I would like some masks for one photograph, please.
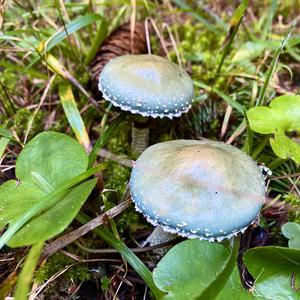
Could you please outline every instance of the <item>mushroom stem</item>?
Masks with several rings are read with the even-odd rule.
[[[148,147],[149,141],[149,128],[137,128],[133,122],[132,131],[132,150],[138,154],[140,154]]]
[[[140,154],[148,147],[149,143],[149,118],[135,115],[134,120],[132,124],[132,141],[131,143],[132,149],[135,153]]]
[[[157,226],[144,242],[143,241],[142,247],[144,247],[148,244],[151,246],[160,245],[158,244],[169,242],[174,240],[178,238],[178,234],[174,234],[164,231],[162,227],[158,226]],[[169,248],[161,248],[159,249],[155,249],[154,252],[155,253],[157,258],[159,259],[167,253],[168,249]]]

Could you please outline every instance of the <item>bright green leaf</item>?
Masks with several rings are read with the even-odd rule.
[[[251,108],[247,113],[251,129],[256,132],[263,134],[273,134],[275,138],[270,138],[270,143],[274,152],[281,158],[285,159],[289,158],[293,159],[296,163],[300,164],[300,145],[299,145],[291,139],[287,137],[285,133],[295,131],[300,131],[300,96],[291,96],[288,95],[275,98],[268,107],[263,106]]]
[[[24,148],[17,159],[16,168],[16,177],[22,181],[35,182],[32,178],[32,172],[36,172],[54,187],[58,187],[74,177],[82,173],[87,169],[88,161],[88,157],[83,148],[76,140],[64,134],[56,132],[43,132],[31,140]]]
[[[20,184],[13,180],[9,180],[0,186],[0,229],[4,227],[6,224],[14,222],[26,211],[39,202],[39,200],[46,194],[38,188],[32,183],[28,182]]]
[[[240,278],[238,267],[236,266],[232,272],[226,283],[220,293],[217,297],[216,300],[224,300],[228,299],[241,300],[259,300],[263,298],[255,296],[254,295],[254,294],[250,292],[243,288]]]
[[[230,256],[230,250],[217,243],[210,243],[206,241],[201,241],[197,239],[191,239],[183,242],[173,247],[162,259],[158,264],[153,274],[155,284],[163,291],[169,293],[162,299],[170,299],[175,300],[190,299],[188,300],[197,299],[208,288],[223,271]]]
[[[13,136],[12,135],[11,131],[5,128],[1,127],[0,128],[0,136],[1,136],[5,137],[9,139]]]
[[[284,134],[283,133],[279,133],[274,135],[274,139],[272,138],[270,139],[270,143],[273,150],[276,155],[284,159],[288,159],[289,158],[293,160],[297,163],[299,164],[300,162],[300,145],[295,142]]]
[[[298,224],[294,222],[288,222],[284,224],[281,229],[284,236],[289,239],[288,246],[289,244],[289,248],[291,248],[300,249],[300,224]]]
[[[1,137],[3,138],[0,138],[0,159],[1,159],[9,142],[9,139],[5,137]]]
[[[9,227],[0,238],[0,248],[7,242],[14,247],[28,245],[49,239],[63,230],[69,225],[90,193],[96,182],[95,179],[81,184],[72,189],[71,188],[89,177],[96,172],[104,168],[103,164],[87,171],[88,158],[82,146],[75,140],[64,134],[53,132],[45,132],[40,134],[33,139],[26,145],[17,159],[16,168],[16,174],[20,181],[11,180],[5,183],[0,186],[0,228],[4,228],[9,223]]]
[[[17,247],[34,244],[42,240],[44,241],[49,239],[63,231],[69,225],[76,215],[96,184],[97,178],[94,178],[74,188],[55,205],[32,220],[15,234],[13,238],[9,241],[8,245],[12,247]]]
[[[255,293],[267,299],[286,300],[300,300],[300,250],[296,249],[292,249],[281,247],[269,246],[267,247],[259,247],[248,250],[244,255],[243,260],[255,280],[254,288]]]
[[[82,119],[79,111],[70,85],[65,85],[61,84],[59,87],[59,94],[62,105],[67,118],[75,134],[78,141],[83,145],[87,152],[89,152],[91,146],[88,134],[83,121]]]

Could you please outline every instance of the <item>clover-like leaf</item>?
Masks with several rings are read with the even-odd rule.
[[[288,246],[289,244],[289,248],[293,248],[300,249],[300,224],[298,224],[294,222],[288,222],[284,224],[281,229],[284,236],[289,239]]]
[[[300,145],[287,136],[286,133],[296,131],[300,132],[300,96],[294,96],[286,95],[275,98],[271,103],[269,107],[264,106],[251,108],[247,113],[250,126],[253,131],[263,134],[274,134],[270,139],[270,143],[272,148],[276,155],[284,159],[290,158],[299,164],[300,162]]]
[[[239,281],[236,282],[237,275],[235,273],[228,283],[228,274],[224,270],[229,270],[229,274],[234,266],[235,260],[231,263],[230,257],[231,253],[229,249],[218,243],[212,243],[205,241],[201,241],[197,239],[191,239],[183,242],[175,246],[161,259],[153,273],[153,279],[158,288],[167,293],[162,299],[180,300],[185,299],[193,300],[194,299],[207,299],[212,297],[221,300],[226,298],[222,298],[222,289],[225,288],[227,293],[235,295],[239,294],[242,297],[231,299],[247,300],[251,294],[246,292],[242,287]],[[216,284],[219,289],[215,294]],[[210,295],[213,289],[213,296]]]
[[[9,227],[0,240],[0,246],[8,242],[9,246],[15,247],[29,245],[46,240],[56,235],[62,231],[69,225],[76,215],[92,190],[96,183],[95,179],[82,183],[73,188],[61,188],[80,174],[85,173],[88,163],[88,157],[81,145],[75,140],[64,134],[53,132],[45,132],[38,135],[27,144],[22,151],[17,160],[16,167],[16,174],[19,180],[11,180],[5,183],[0,186],[0,229],[9,224]]]
[[[243,260],[251,274],[255,278],[253,289],[256,294],[266,299],[287,300],[285,299],[293,300],[300,299],[300,250],[273,246],[269,246],[265,247],[258,247],[248,250],[244,255]]]

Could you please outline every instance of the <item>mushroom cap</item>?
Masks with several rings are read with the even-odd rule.
[[[151,224],[162,226],[165,231],[178,234],[186,237],[220,241],[242,232],[255,221],[264,202],[265,184],[263,176],[255,161],[250,157],[237,148],[221,142],[189,140],[176,140],[156,144],[146,149],[137,160],[132,171],[130,182],[131,194],[137,210],[143,213]]]
[[[159,117],[177,117],[190,109],[193,97],[193,82],[187,73],[177,65],[161,57],[147,54],[148,55],[128,55],[120,56],[111,60],[106,64],[101,73],[99,79],[99,90],[103,92],[103,97],[114,105],[126,111],[144,116]]]

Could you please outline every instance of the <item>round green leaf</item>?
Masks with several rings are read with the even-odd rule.
[[[217,297],[216,300],[224,300],[228,299],[237,300],[261,300],[262,298],[257,296],[243,288],[240,278],[238,267],[236,266],[233,270],[225,285]]]
[[[282,158],[285,159],[292,159],[298,164],[300,164],[300,146],[295,142],[284,134],[283,133],[279,133],[274,135],[274,139],[272,138],[270,139],[270,143],[274,152],[277,156]],[[300,118],[299,121],[300,123]]]
[[[300,250],[281,247],[269,246],[271,247],[259,247],[248,250],[244,255],[243,260],[255,280],[254,289],[257,294],[268,299],[285,300],[300,300]]]
[[[54,187],[58,187],[86,170],[88,163],[88,157],[83,148],[76,140],[64,134],[56,132],[44,132],[39,134],[26,145],[18,157],[16,165],[16,176],[21,180],[35,183],[32,174],[36,173],[47,182]]]
[[[80,144],[75,140],[64,134],[52,132],[45,132],[40,134],[27,144],[17,159],[16,170],[16,174],[20,182],[12,180],[5,183],[0,186],[0,230],[9,224],[8,228],[0,238],[0,249],[5,244],[15,247],[20,246],[29,245],[44,241],[56,235],[66,228],[71,222],[90,193],[95,184],[95,179],[69,189],[75,177],[80,181],[74,183],[79,184],[85,177],[81,174],[85,174],[88,163],[88,157]]]
[[[13,180],[9,180],[0,186],[0,229],[4,227],[7,224],[17,220],[21,216],[28,210],[33,206],[38,203],[43,196],[45,196],[45,193],[39,189],[37,189],[35,185],[29,182],[25,182],[18,185],[17,181]]]
[[[293,248],[300,249],[300,225],[294,222],[288,222],[284,224],[281,229],[284,236],[289,239],[288,245],[289,243],[289,248]]]
[[[247,113],[247,115],[251,129],[256,132],[263,134],[269,134],[273,133],[285,124],[281,124],[282,121],[276,113],[272,110],[270,108],[261,106],[262,107],[257,107],[250,109]]]
[[[225,267],[230,255],[230,251],[220,244],[207,242],[196,239],[191,239],[181,243],[172,248],[162,259],[158,264],[157,268],[153,272],[154,281],[158,288],[167,293],[168,293],[163,299],[181,300],[186,299],[192,300],[200,296],[221,273]]]
[[[276,98],[271,102],[269,107],[255,107],[250,109],[247,113],[247,115],[251,129],[256,132],[263,134],[274,134],[274,138],[270,138],[270,143],[273,150],[278,157],[285,159],[289,158],[293,159],[296,163],[300,164],[300,146],[291,139],[287,137],[285,133],[295,131],[300,131],[300,96],[293,96],[287,95],[285,96],[281,96]]]
[[[66,195],[60,199],[58,203],[43,213],[29,221],[23,228],[18,231],[8,243],[9,247],[17,247],[31,245],[49,239],[63,231],[72,221],[78,213],[81,207],[91,192],[96,183],[97,179],[95,178],[84,183],[74,188]]]

